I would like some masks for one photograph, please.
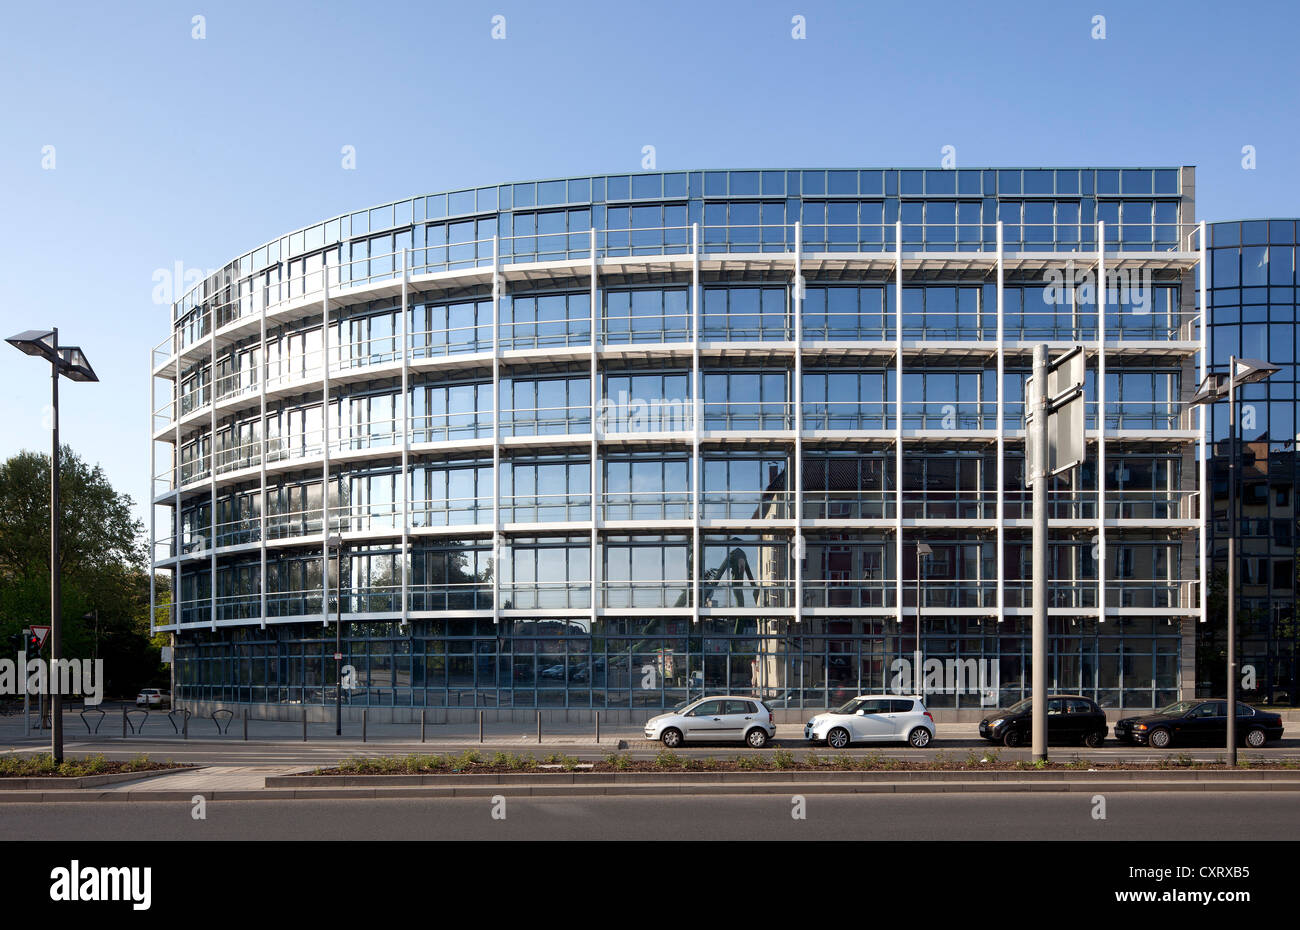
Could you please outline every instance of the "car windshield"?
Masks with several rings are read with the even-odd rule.
[[[855,713],[857,709],[865,703],[865,699],[859,698],[854,698],[832,712],[832,713],[844,715],[851,715]]]
[[[1010,706],[1005,712],[1007,714],[1017,714],[1031,709],[1032,705],[1032,698],[1026,698]]]
[[[1190,701],[1179,701],[1166,706],[1158,711],[1158,713],[1167,715],[1180,716],[1184,714],[1199,702]]]

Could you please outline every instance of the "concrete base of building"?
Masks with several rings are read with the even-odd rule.
[[[595,725],[597,713],[602,726],[617,727],[639,726],[651,717],[664,712],[663,708],[531,708],[409,707],[371,706],[365,709],[367,722],[377,724],[420,724],[423,712],[426,725],[471,725],[477,723],[481,711],[484,724],[507,724],[523,728],[536,725],[540,710],[543,730],[549,726]],[[301,722],[305,710],[309,724],[329,723],[335,720],[335,705],[255,704],[180,701],[176,707],[188,709],[194,716],[207,718],[216,710],[230,710],[235,716],[231,726],[236,729],[246,710],[251,720]],[[936,724],[977,723],[996,708],[963,709],[931,708]],[[827,708],[775,709],[775,722],[779,724],[799,724],[816,714],[825,712]],[[1123,717],[1152,712],[1150,708],[1107,708],[1106,712],[1110,724]],[[345,723],[360,724],[364,708],[344,705],[341,716]],[[1288,724],[1293,720],[1300,725],[1300,710],[1274,708]]]

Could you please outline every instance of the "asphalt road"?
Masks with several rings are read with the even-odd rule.
[[[1176,841],[1293,840],[1300,830],[1300,810],[1293,793],[1201,794],[1145,792],[1116,794],[1106,798],[1106,819],[1093,819],[1094,801],[1088,794],[810,795],[805,798],[806,819],[794,820],[791,796],[711,796],[506,799],[504,819],[494,819],[492,799],[441,799],[242,801],[208,801],[205,820],[195,820],[188,802],[108,802],[0,805],[0,835],[15,839],[34,837],[57,840],[432,840],[1014,840],[1171,840]]]

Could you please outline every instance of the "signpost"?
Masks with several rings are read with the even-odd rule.
[[[1026,383],[1026,481],[1031,484],[1033,506],[1032,557],[1032,754],[1035,761],[1047,759],[1047,731],[1046,708],[1047,674],[1046,635],[1048,568],[1048,522],[1047,489],[1050,478],[1082,464],[1085,455],[1084,404],[1085,355],[1082,347],[1078,346],[1049,363],[1047,345],[1036,345],[1033,350],[1033,373]]]
[[[27,657],[28,643],[32,633],[31,628],[22,629],[23,647],[23,667],[19,673],[23,695],[24,737],[30,736],[30,694],[27,685],[27,667],[26,663]]]

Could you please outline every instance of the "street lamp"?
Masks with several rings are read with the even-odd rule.
[[[341,594],[342,560],[344,543],[341,534],[332,534],[327,537],[327,549],[335,555],[336,569],[336,647],[334,655],[336,666],[336,736],[341,736],[341,702],[342,680],[341,619]]]
[[[61,631],[61,586],[59,566],[60,538],[60,460],[58,394],[60,374],[76,382],[94,382],[99,380],[81,349],[75,346],[60,347],[58,340],[58,329],[25,331],[5,340],[26,354],[43,358],[51,363],[52,395],[52,434],[50,532],[51,624],[51,671],[62,657]],[[57,687],[51,686],[51,753],[54,764],[63,762],[62,704]]]
[[[1237,728],[1236,699],[1237,683],[1236,624],[1236,536],[1239,530],[1237,515],[1237,483],[1238,441],[1236,419],[1236,385],[1264,381],[1282,369],[1269,362],[1232,356],[1229,361],[1229,375],[1211,374],[1204,380],[1189,402],[1194,405],[1210,405],[1226,396],[1229,404],[1229,461],[1227,627],[1227,726],[1226,739],[1229,765],[1235,766],[1237,762]]]
[[[924,681],[921,638],[922,608],[921,569],[921,558],[932,556],[932,549],[928,544],[918,543],[916,549],[916,646],[914,656],[914,669],[913,682],[918,685],[916,689],[918,696],[924,700]]]

